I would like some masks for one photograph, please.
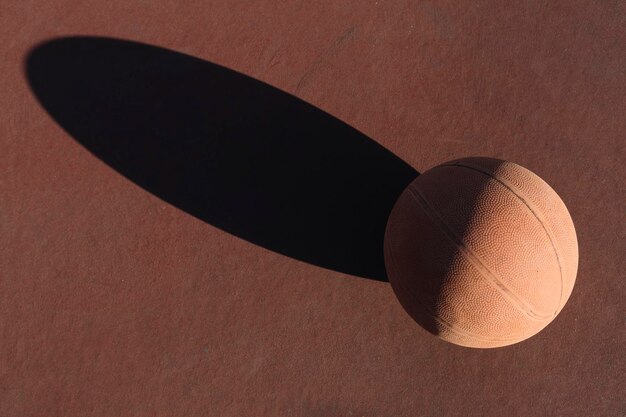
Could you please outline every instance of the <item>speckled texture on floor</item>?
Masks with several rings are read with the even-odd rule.
[[[624,414],[624,269],[626,85],[626,7],[623,1],[370,1],[94,1],[4,1],[0,13],[0,416],[407,416],[618,416]],[[383,214],[396,188],[416,174],[401,161],[420,172],[446,161],[476,154],[514,161],[538,174],[560,194],[570,211],[578,232],[580,263],[576,286],[566,307],[544,331],[522,343],[501,349],[475,350],[447,344],[424,331],[405,313],[379,270],[378,237]],[[161,75],[174,71],[148,93],[141,81],[129,90],[116,88],[115,77],[91,80],[101,99],[128,104],[131,113],[73,100],[90,96],[70,82],[67,95],[54,83],[44,87],[52,101],[39,100],[27,75],[27,54],[53,38],[81,35],[114,38],[165,48],[166,64],[154,64]],[[169,173],[178,181],[174,161],[192,174],[174,140],[172,154],[162,147],[136,148],[150,137],[169,141],[178,129],[186,140],[205,137],[180,125],[173,99],[186,103],[181,91],[197,100],[182,106],[206,129],[219,113],[219,132],[230,134],[250,120],[236,115],[241,108],[258,123],[232,147],[213,135],[211,145],[220,152],[212,169],[244,182],[205,177],[218,199],[202,202],[215,210],[210,216],[198,206],[203,192],[170,192]],[[71,73],[46,71],[55,59],[42,60],[34,70],[40,82]],[[56,57],[74,65],[90,59],[90,48]],[[273,132],[301,132],[304,139],[291,136],[261,144],[254,140]],[[119,139],[121,133],[127,142],[91,148],[89,140]],[[103,61],[125,76],[126,60]],[[138,151],[133,164],[123,164],[126,151]],[[200,84],[214,75],[225,83]],[[150,102],[119,99],[151,96]],[[217,155],[197,140],[192,145]],[[160,157],[170,172],[158,171]],[[373,195],[364,194],[373,180]],[[285,210],[286,219],[271,210]]]

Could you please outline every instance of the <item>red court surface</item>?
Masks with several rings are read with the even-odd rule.
[[[0,407],[1,417],[52,416],[427,416],[622,416],[626,414],[624,292],[625,249],[626,5],[623,1],[328,1],[49,1],[4,1],[0,7]],[[536,336],[515,346],[487,350],[468,349],[443,342],[416,325],[397,301],[382,269],[382,232],[392,200],[417,173],[451,159],[476,155],[511,160],[532,170],[553,186],[567,204],[577,229],[580,255],[577,283],[568,304],[554,322]]]

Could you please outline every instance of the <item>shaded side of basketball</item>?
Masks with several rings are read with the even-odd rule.
[[[422,174],[403,192],[391,212],[385,235],[385,262],[391,284],[405,310],[427,330],[450,342],[469,347],[497,347],[516,343],[537,333],[553,320],[570,296],[575,280],[578,258],[575,230],[567,209],[556,193],[539,177],[519,165],[489,158],[466,158],[441,165]]]

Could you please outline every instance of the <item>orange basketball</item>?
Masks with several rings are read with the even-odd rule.
[[[462,159],[442,164],[418,176],[400,196],[391,213],[386,229],[384,246],[386,267],[390,283],[405,310],[423,327],[446,341],[464,346],[482,348],[505,346],[524,340],[537,333],[550,323],[562,309],[573,289],[578,265],[578,249],[574,225],[566,207],[554,190],[537,175],[514,163],[488,158],[475,157]]]

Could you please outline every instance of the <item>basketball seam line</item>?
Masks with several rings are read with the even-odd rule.
[[[415,295],[409,286],[403,285],[403,281],[401,280],[395,282],[405,291],[409,293],[413,299],[421,305],[424,313],[441,325],[447,328],[447,330],[455,334],[460,337],[482,342],[499,343],[505,343],[512,344],[520,341],[522,336],[524,335],[515,333],[508,337],[490,337],[465,330],[461,328],[456,328],[452,326],[452,324],[436,315],[421,301],[419,297]],[[395,264],[395,257],[393,247],[388,252],[390,259],[390,267],[395,271],[397,271]]]
[[[492,271],[484,264],[478,255],[474,253],[438,215],[423,196],[416,190],[410,187],[409,191],[413,198],[427,215],[461,251],[472,265],[476,268],[491,286],[508,300],[510,304],[523,314],[535,321],[544,321],[548,318],[553,316],[553,314],[542,314],[535,312],[531,306],[517,295],[515,291],[510,288]]]
[[[497,177],[489,172],[480,168],[470,165],[466,165],[458,162],[453,164],[445,164],[441,166],[454,166],[466,168],[483,174],[493,179],[501,184],[508,189],[528,208],[544,230],[549,239],[555,255],[559,269],[560,283],[560,293],[558,305],[553,315],[556,316],[564,304],[564,294],[565,278],[560,254],[557,245],[556,240],[551,231],[546,225],[538,211],[534,209],[533,205],[524,199],[520,190],[515,186],[507,181]]]

